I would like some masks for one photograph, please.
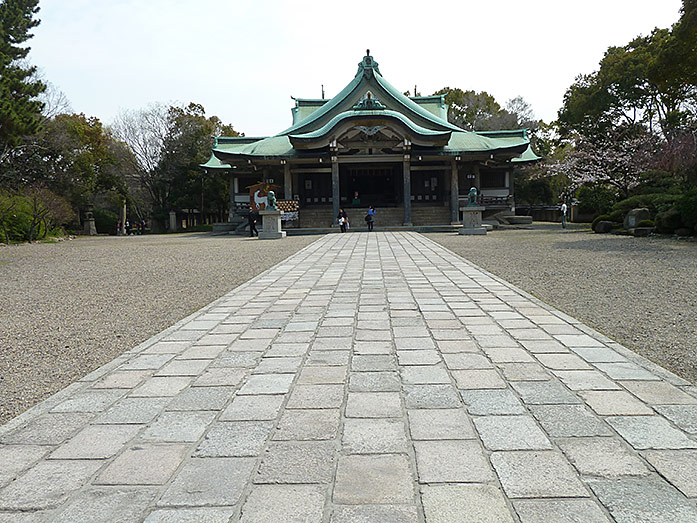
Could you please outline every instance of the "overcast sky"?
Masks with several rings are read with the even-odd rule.
[[[320,98],[323,83],[327,98],[335,95],[354,77],[358,63],[369,47],[384,77],[402,91],[413,90],[415,83],[420,93],[426,96],[445,86],[488,91],[501,103],[520,94],[531,104],[536,116],[549,122],[555,118],[566,90],[578,74],[594,72],[608,45],[623,46],[635,36],[648,34],[655,27],[669,27],[679,19],[680,0],[587,0],[578,3],[559,0],[475,0],[338,2],[302,0],[40,0],[39,26],[35,28],[29,58],[70,101],[74,111],[97,117],[107,124],[122,110],[142,108],[153,102],[197,102],[247,136],[274,135],[291,125],[291,97]]]

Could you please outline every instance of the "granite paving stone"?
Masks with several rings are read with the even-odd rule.
[[[232,387],[192,387],[185,390],[173,398],[167,406],[165,410],[172,411],[196,411],[221,410],[227,403],[234,393],[235,389]]]
[[[460,407],[462,403],[455,389],[452,385],[440,385],[436,384],[420,385],[412,385],[403,385],[405,406],[409,409],[420,408],[453,408]]]
[[[134,438],[142,427],[137,425],[90,425],[83,429],[67,442],[60,446],[50,455],[50,459],[105,459],[113,456],[120,451],[127,442]]]
[[[398,392],[401,388],[401,382],[398,372],[352,372],[349,377],[349,391],[356,392]]]
[[[697,405],[660,405],[654,407],[659,413],[686,432],[692,434],[697,434]]]
[[[674,427],[666,420],[659,416],[614,416],[607,418],[608,423],[633,447],[638,450],[657,449],[684,449],[697,448],[697,442],[682,431]]]
[[[573,394],[563,385],[557,381],[547,381],[545,382],[512,382],[511,385],[521,397],[524,402],[529,405],[542,404],[576,404],[581,402],[577,396]]]
[[[422,499],[426,520],[430,523],[512,523],[514,520],[508,507],[504,496],[500,490],[492,485],[480,484],[445,484],[443,485],[425,485],[421,487]]]
[[[515,509],[522,523],[538,523],[542,522],[557,523],[611,523],[611,521],[596,502],[586,499],[561,499],[557,500],[543,499],[522,499],[514,502]]]
[[[362,418],[396,418],[402,416],[402,410],[400,394],[396,392],[349,392],[347,398],[346,409],[345,413],[347,417]]]
[[[494,415],[517,414],[525,414],[525,409],[513,392],[507,389],[501,389],[499,390],[461,390],[460,394],[470,414],[475,415]]]
[[[473,440],[459,440],[453,441],[442,440],[438,441],[414,441],[419,483],[446,483],[450,482],[485,483],[493,480],[494,476],[490,465],[479,443]]]
[[[50,447],[45,447],[37,445],[0,445],[0,463],[2,463],[2,467],[0,467],[0,487],[10,482],[16,476],[28,468],[43,457],[50,451]]]
[[[653,410],[644,403],[625,391],[588,391],[580,392],[580,395],[591,408],[599,415],[649,415],[653,414]]]
[[[461,390],[470,389],[478,390],[485,389],[503,389],[507,387],[506,383],[495,369],[471,369],[469,370],[453,370],[451,373],[455,380],[457,388]]]
[[[187,461],[183,468],[177,474],[158,502],[158,506],[190,506],[194,507],[235,505],[242,497],[244,489],[251,477],[255,463],[254,458],[196,458]]]
[[[416,409],[408,411],[408,418],[410,434],[413,440],[436,440],[443,439],[447,440],[468,439],[472,439],[475,437],[472,425],[464,409]]]
[[[621,384],[634,395],[644,402],[650,405],[675,405],[686,404],[697,405],[697,398],[686,393],[673,385],[663,381],[622,381]]]
[[[284,394],[288,392],[295,375],[279,374],[260,374],[249,376],[246,382],[237,393],[240,395],[279,394]]]
[[[278,441],[270,444],[263,453],[262,460],[254,479],[254,483],[268,483],[275,484],[279,483],[298,484],[331,483],[334,467],[334,441]]]
[[[368,522],[411,523],[419,523],[418,514],[415,506],[403,505],[375,505],[366,504],[362,505],[335,505],[331,516],[330,523],[345,523]]]
[[[557,439],[556,442],[572,464],[576,467],[580,474],[585,475],[609,478],[617,478],[625,476],[643,476],[649,474],[649,470],[636,452],[632,450],[618,438],[604,437],[578,437],[580,438]]]
[[[189,446],[180,444],[140,444],[128,448],[104,469],[97,478],[95,484],[112,485],[164,485],[183,462]]]
[[[80,488],[102,466],[102,462],[97,460],[49,460],[41,461],[20,477],[0,490],[0,510],[13,510],[18,511],[37,510],[57,507],[64,502],[71,492]]]
[[[622,523],[629,522],[656,523],[675,522],[685,523],[697,521],[697,506],[664,480],[656,476],[649,476],[642,478],[625,478],[612,480],[606,479],[589,479],[588,484],[600,501],[608,510],[615,521]]]
[[[589,497],[588,492],[581,482],[574,470],[560,453],[553,451],[522,451],[496,452],[491,455],[491,462],[502,484],[504,490],[509,498],[543,498],[574,497]]]
[[[93,487],[81,491],[76,498],[67,504],[67,508],[59,513],[52,521],[58,523],[82,523],[88,521],[107,521],[111,523],[126,523],[134,521],[142,521],[144,515],[158,494],[158,490],[154,488]]]
[[[408,449],[407,437],[403,420],[383,419],[358,419],[346,419],[343,427],[342,446],[344,452],[351,454],[374,454],[407,453]]]
[[[242,421],[265,420],[272,420],[276,418],[281,407],[286,398],[284,395],[258,395],[256,396],[235,396],[229,406],[221,413],[220,420],[225,421]]]
[[[552,437],[610,436],[612,432],[605,422],[581,405],[532,405],[528,407],[547,433]]]
[[[339,408],[342,404],[344,400],[344,385],[334,384],[322,384],[318,385],[296,385],[291,394],[287,404],[287,408],[292,409],[316,409]]]
[[[274,440],[330,440],[336,437],[339,429],[340,413],[339,409],[325,409],[293,410],[289,409],[284,411],[273,436]]]
[[[361,505],[370,504],[408,504],[413,502],[415,487],[410,465],[405,455],[386,454],[365,456],[361,455],[340,456],[339,458],[332,498],[334,503],[341,504]]]
[[[651,465],[655,468],[658,473],[679,490],[688,498],[697,498],[697,451],[693,450],[657,450],[655,451],[645,451],[642,454]]]
[[[13,444],[42,445],[57,445],[65,441],[82,428],[87,425],[94,416],[94,414],[86,413],[59,413],[55,414],[45,414],[32,419],[26,426],[3,435],[0,439],[1,443]]]
[[[215,412],[195,411],[183,411],[179,412],[166,412],[162,414],[139,435],[140,439],[148,441],[171,442],[194,442],[200,439],[215,416]]]
[[[268,421],[234,421],[214,423],[194,452],[195,457],[246,457],[259,455],[273,428],[273,423]]]
[[[546,435],[537,425],[532,417],[528,416],[485,416],[474,418],[474,425],[485,447],[490,450],[522,450],[551,449],[552,445]]]
[[[281,521],[285,523],[321,523],[324,511],[326,487],[315,485],[255,485],[241,509],[240,523],[275,523]]]

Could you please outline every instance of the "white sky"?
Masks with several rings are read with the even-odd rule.
[[[108,125],[121,109],[140,109],[154,102],[197,102],[247,136],[274,135],[291,125],[291,97],[320,98],[322,83],[327,97],[333,97],[352,79],[366,48],[370,49],[384,77],[402,91],[413,90],[415,83],[423,96],[446,86],[490,92],[501,105],[518,94],[531,104],[536,116],[547,121],[555,119],[565,91],[577,75],[594,71],[608,46],[626,44],[635,36],[648,34],[655,27],[669,27],[679,19],[680,0],[588,0],[579,3],[560,0],[477,0],[333,2],[329,0],[41,0],[38,17],[41,21],[28,45],[32,48],[29,59],[43,70],[45,77],[68,96],[74,111],[97,117]]]

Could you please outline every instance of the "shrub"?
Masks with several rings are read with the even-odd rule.
[[[636,226],[639,227],[654,227],[654,222],[651,220],[640,220],[642,221],[638,222]]]
[[[657,231],[661,233],[671,234],[678,228],[682,227],[682,222],[680,212],[676,209],[670,209],[667,211],[656,214],[655,223]]]
[[[693,190],[681,196],[675,205],[676,210],[680,213],[682,225],[692,230],[697,224],[697,189],[693,189]]]
[[[600,185],[584,185],[577,191],[578,207],[579,212],[583,214],[606,214],[610,212],[616,200],[616,196],[614,191]]]
[[[611,221],[610,216],[605,214],[597,216],[592,222],[591,225],[592,230],[595,230],[595,227],[599,221]]]
[[[118,215],[115,213],[109,210],[99,208],[95,208],[93,212],[97,233],[115,235],[116,233],[116,227],[118,220]]]
[[[628,198],[617,203],[613,206],[613,210],[620,211],[624,214],[635,208],[647,208],[653,217],[658,213],[668,211],[681,196],[674,194],[643,194]]]
[[[622,210],[615,210],[608,214],[609,220],[613,222],[614,223],[623,223],[626,212]]]

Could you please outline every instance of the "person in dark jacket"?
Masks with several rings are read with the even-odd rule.
[[[255,233],[258,238],[259,233],[256,227],[258,214],[251,207],[248,216],[248,221],[249,227],[250,237],[254,237]]]
[[[373,206],[370,206],[366,215],[365,220],[367,224],[369,232],[373,231],[374,221],[374,217],[375,219],[376,212]]]
[[[342,233],[346,232],[349,226],[349,220],[347,214],[343,208],[341,208],[337,216],[337,221],[340,226],[341,230]]]

